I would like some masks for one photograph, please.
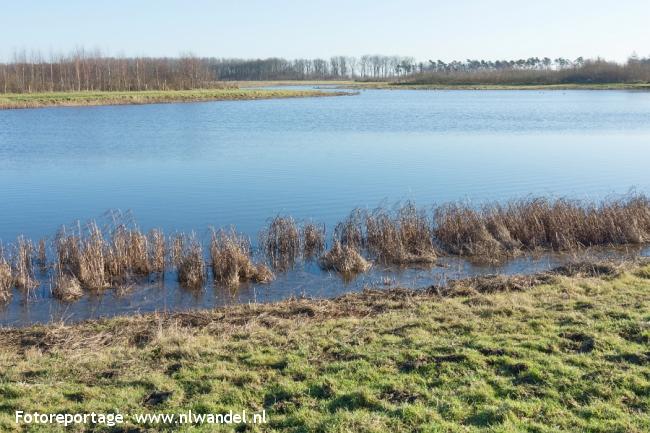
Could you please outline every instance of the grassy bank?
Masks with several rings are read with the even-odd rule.
[[[231,410],[266,411],[270,423],[237,431],[347,432],[480,431],[509,432],[641,432],[650,430],[650,326],[650,265],[638,264],[619,272],[614,268],[589,267],[532,278],[492,278],[459,282],[443,295],[436,289],[418,292],[405,290],[371,291],[328,301],[293,300],[269,305],[249,305],[209,311],[122,318],[72,325],[3,330],[0,334],[0,431],[28,431],[14,422],[14,410],[50,412],[119,412],[126,414],[145,412],[224,412]],[[118,428],[87,427],[87,431],[218,431],[209,426],[134,425],[132,419]],[[51,426],[36,428],[29,431],[65,431]]]
[[[209,101],[226,100],[246,100],[280,98],[334,96],[343,95],[348,93],[324,92],[313,90],[271,90],[227,88],[220,89],[165,91],[100,92],[69,92],[10,94],[0,94],[0,109],[37,108],[55,106],[82,106],[115,105]]]
[[[402,82],[358,82],[350,84],[344,84],[341,86],[346,88],[371,89],[402,89],[425,90],[646,90],[650,90],[650,84],[646,83],[615,83],[593,84],[527,84],[523,83],[501,84],[463,83],[455,84],[421,84]]]

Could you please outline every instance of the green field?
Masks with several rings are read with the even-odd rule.
[[[79,426],[69,431],[278,431],[301,432],[579,432],[650,432],[650,265],[637,265],[612,276],[559,276],[521,281],[498,279],[489,284],[459,283],[450,294],[403,290],[371,291],[330,301],[293,300],[275,304],[239,306],[209,311],[121,318],[75,325],[7,329],[0,332],[0,431],[64,431],[63,427],[15,425],[15,410],[49,412],[119,412],[123,414],[194,411],[198,413],[267,410],[267,425],[209,426],[136,425],[131,419],[119,427]]]
[[[96,92],[68,92],[7,94],[0,94],[0,109],[34,108],[54,106],[82,106],[138,104],[224,100],[246,100],[280,98],[327,96],[336,96],[348,93],[326,92],[311,90],[273,90],[225,88],[220,89],[164,91]]]

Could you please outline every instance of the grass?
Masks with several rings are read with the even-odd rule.
[[[251,258],[250,245],[249,241],[244,236],[238,235],[234,229],[228,231],[224,230],[214,231],[213,229],[210,246],[210,258],[213,277],[216,282],[231,287],[236,287],[242,282],[253,281],[251,282],[267,283],[273,280],[274,276],[271,270],[264,264],[254,264]]]
[[[345,92],[323,92],[315,90],[271,90],[226,88],[224,89],[209,89],[166,91],[146,91],[112,92],[106,91],[88,92],[84,91],[78,92],[31,93],[21,94],[0,94],[0,109],[35,108],[57,106],[77,106],[120,105],[181,102],[191,102],[225,100],[244,100],[282,98],[326,96],[337,96],[349,94]]]
[[[342,245],[337,239],[333,245],[320,259],[319,264],[323,270],[330,270],[338,272],[345,276],[365,272],[370,269],[371,263],[364,259],[353,245]]]
[[[265,409],[270,423],[236,431],[329,432],[541,432],[638,433],[650,431],[650,325],[650,266],[643,265],[603,275],[588,272],[570,277],[555,275],[521,285],[467,281],[442,297],[435,290],[415,291],[405,290],[369,291],[332,300],[296,299],[274,304],[236,306],[217,310],[111,319],[66,326],[56,325],[4,330],[0,335],[0,431],[28,431],[14,424],[14,411],[69,412],[194,412],[257,411]],[[233,427],[136,425],[131,422],[116,429],[89,426],[86,431],[172,432],[233,431]],[[57,427],[33,428],[29,431],[65,431]]]
[[[597,203],[563,199],[552,200],[537,198],[511,201],[504,204],[490,203],[478,209],[466,204],[448,204],[437,207],[434,213],[434,235],[445,250],[452,254],[487,259],[496,259],[514,255],[523,251],[545,250],[564,251],[576,251],[589,246],[608,246],[642,244],[650,241],[650,200],[643,195],[621,198]]]
[[[523,83],[501,84],[464,83],[450,84],[420,84],[404,82],[356,82],[348,84],[342,84],[341,87],[360,89],[366,88],[373,89],[403,89],[426,90],[581,90],[650,90],[650,84],[646,83],[609,83],[587,84],[531,84]]]

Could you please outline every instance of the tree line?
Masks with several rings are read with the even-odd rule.
[[[572,60],[561,58],[551,59],[546,57],[541,59],[536,57],[527,59],[492,61],[477,60],[457,61],[446,63],[439,61],[429,61],[425,68],[407,76],[401,81],[412,84],[441,84],[445,85],[478,84],[582,84],[615,83],[650,83],[650,58],[643,58],[633,55],[623,64],[598,58],[594,59],[586,59],[582,57]]]
[[[372,55],[290,60],[281,58],[253,59],[202,58],[191,55],[175,57],[127,57],[105,56],[100,52],[78,49],[67,55],[43,57],[39,52],[28,54],[24,51],[15,53],[11,61],[0,64],[0,93],[21,93],[55,91],[121,91],[190,89],[216,87],[222,81],[271,80],[331,80],[392,81],[413,83],[468,84],[538,83],[581,83],[650,81],[650,58],[631,57],[623,64],[597,59],[532,58],[513,60],[471,60],[446,62],[439,60],[416,62],[412,57]]]

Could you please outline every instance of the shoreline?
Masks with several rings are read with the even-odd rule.
[[[350,92],[325,92],[317,90],[275,90],[226,88],[228,89],[219,89],[179,90],[167,91],[137,91],[127,92],[97,91],[65,92],[10,94],[0,94],[0,110],[7,109],[21,109],[59,107],[76,107],[122,105],[136,105],[170,103],[182,103],[220,101],[275,99],[313,97],[342,96],[350,95]]]
[[[372,83],[356,83],[349,85],[344,85],[340,88],[361,89],[378,89],[395,90],[399,89],[408,90],[627,90],[650,91],[650,83],[631,84],[623,83],[581,84],[427,84],[405,83]]]
[[[376,302],[381,302],[384,297],[391,298],[400,297],[410,301],[419,298],[428,299],[432,298],[441,299],[526,291],[542,285],[553,285],[563,278],[576,281],[593,278],[607,280],[615,279],[626,273],[637,273],[646,268],[650,273],[650,257],[637,257],[602,260],[587,260],[570,262],[542,272],[507,274],[499,273],[466,277],[448,280],[443,286],[437,284],[416,288],[402,287],[382,288],[378,286],[369,287],[360,292],[348,292],[335,297],[312,297],[290,298],[269,302],[240,303],[212,308],[195,308],[184,310],[158,311],[133,314],[122,314],[70,322],[35,323],[27,326],[0,326],[0,347],[7,347],[26,342],[25,335],[50,329],[60,331],[66,329],[75,334],[85,329],[93,333],[99,329],[115,328],[125,322],[144,323],[158,326],[162,323],[169,324],[179,321],[184,322],[191,317],[201,317],[201,321],[189,320],[186,325],[192,327],[204,327],[210,322],[231,322],[231,318],[239,318],[234,322],[239,322],[243,318],[251,319],[261,314],[265,315],[270,311],[283,316],[289,316],[296,305],[316,307],[326,305],[343,309],[339,313],[320,318],[332,318],[351,314],[346,307],[360,303],[368,306]],[[308,314],[309,319],[317,316]]]
[[[492,277],[461,281],[449,293],[440,293],[437,288],[372,290],[331,300],[294,299],[272,304],[250,304],[219,309],[105,319],[70,325],[53,325],[0,331],[0,367],[5,408],[0,413],[0,430],[23,431],[25,427],[14,424],[14,411],[38,408],[40,413],[96,413],[125,413],[124,431],[178,431],[178,425],[141,425],[128,414],[155,412],[183,413],[190,409],[203,413],[248,409],[268,413],[267,431],[284,431],[289,424],[301,431],[325,431],[325,427],[372,420],[374,431],[411,432],[423,426],[448,426],[450,430],[478,431],[491,426],[519,432],[534,426],[553,425],[564,431],[648,431],[647,368],[649,362],[647,317],[650,311],[650,267],[647,262],[626,267],[593,264],[537,277]],[[51,425],[47,431],[66,431]],[[114,431],[99,425],[97,431]]]
[[[371,89],[394,90],[398,89],[415,90],[629,90],[650,91],[650,83],[610,83],[588,84],[480,84],[476,83],[456,84],[433,84],[398,82],[378,81],[325,80],[275,80],[271,81],[234,81],[233,84],[241,88],[256,88],[270,86],[286,87],[297,86],[326,86],[343,89]]]

